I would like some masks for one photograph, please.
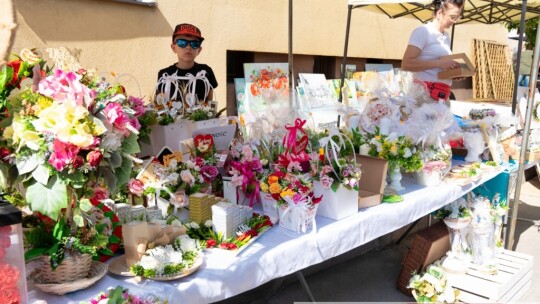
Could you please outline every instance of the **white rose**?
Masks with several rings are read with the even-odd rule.
[[[115,132],[110,132],[106,134],[102,140],[100,147],[104,149],[107,149],[115,151],[120,149],[123,139],[123,135],[119,133]]]
[[[169,224],[172,226],[181,226],[182,224],[180,220],[176,219],[175,219]]]
[[[203,224],[207,227],[212,227],[213,224],[211,220],[208,220]]]
[[[190,238],[186,235],[182,235],[178,237],[177,240],[180,244],[180,247],[181,251],[185,253],[186,252],[197,250],[196,241]]]
[[[195,183],[195,179],[190,170],[183,170],[182,172],[181,170],[180,176],[183,182],[188,183],[186,184],[192,185]]]
[[[176,264],[181,264],[183,261],[182,253],[177,251],[176,251],[169,253],[169,259],[171,263]]]
[[[405,148],[404,153],[404,158],[408,158],[412,156],[412,153],[410,149],[409,148]]]
[[[190,224],[191,228],[195,229],[199,229],[201,227],[195,222],[191,222]]]

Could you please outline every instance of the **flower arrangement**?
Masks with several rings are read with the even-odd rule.
[[[260,190],[266,193],[270,193],[272,197],[276,202],[278,206],[284,205],[286,206],[292,202],[296,204],[307,200],[308,205],[314,205],[319,203],[322,197],[316,198],[313,194],[313,185],[311,179],[305,175],[294,174],[293,172],[284,172],[280,170],[276,170],[260,182]]]
[[[413,296],[418,303],[431,303],[435,302],[442,303],[455,303],[459,294],[459,290],[452,288],[449,284],[445,273],[439,264],[433,264],[428,266],[424,274],[416,274],[412,276],[407,287],[408,288],[412,289]]]
[[[221,233],[217,233],[212,229],[213,225],[211,220],[206,221],[204,224],[199,224],[195,222],[186,223],[187,233],[191,238],[199,240],[204,248],[218,248],[226,250],[236,250],[246,245],[251,240],[266,230],[273,226],[273,225],[268,216],[254,213],[252,218],[246,221],[236,233],[237,237],[224,238]]]
[[[374,133],[381,123],[382,118],[387,118],[391,121],[399,121],[399,117],[400,113],[399,106],[396,105],[391,101],[387,99],[381,99],[374,102],[370,102],[362,113],[360,118],[360,122],[363,130],[369,133]]]
[[[388,135],[380,134],[378,126],[376,127],[375,132],[369,141],[370,149],[368,153],[370,156],[382,158],[388,160],[391,168],[399,167],[403,169],[407,172],[414,172],[420,170],[423,166],[421,151],[413,143],[410,137],[404,136],[399,136],[395,133],[391,133]]]
[[[255,200],[260,201],[259,192],[260,189],[259,180],[262,176],[263,172],[263,163],[268,163],[268,160],[260,160],[258,156],[254,155],[254,151],[250,144],[241,145],[241,149],[240,153],[235,146],[231,151],[234,159],[231,163],[231,169],[229,173],[232,175],[231,182],[237,187],[237,191],[241,190],[245,196],[249,198],[250,203],[249,206],[252,207]]]
[[[137,276],[141,276],[146,278],[174,276],[179,274],[193,266],[200,254],[200,248],[195,240],[190,238],[188,235],[182,235],[177,237],[172,245],[160,246],[153,248],[147,250],[145,254],[138,263],[130,267],[130,271]]]
[[[349,190],[354,190],[358,191],[358,187],[362,173],[359,166],[356,164],[356,160],[353,143],[347,136],[339,131],[335,127],[328,132],[327,136],[323,137],[319,139],[319,154],[315,160],[315,172],[312,171],[313,179],[321,182],[324,189],[332,189],[335,193],[341,185]]]
[[[463,199],[459,199],[441,208],[435,212],[434,216],[439,219],[451,218],[454,219],[465,219],[471,217],[471,211],[469,207],[467,207],[467,202]]]
[[[87,302],[80,302],[83,304],[106,304],[110,303],[119,304],[166,304],[169,302],[167,300],[163,300],[158,297],[151,295],[152,296],[143,297],[129,293],[128,290],[121,286],[116,286],[118,287],[110,289],[107,293],[103,292],[95,298]]]

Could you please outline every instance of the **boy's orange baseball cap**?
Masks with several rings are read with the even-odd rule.
[[[195,26],[191,24],[183,23],[184,24],[180,24],[176,25],[175,29],[172,35],[173,40],[175,36],[180,35],[188,35],[196,37],[200,39],[200,41],[203,41],[204,39],[201,34],[201,31]]]

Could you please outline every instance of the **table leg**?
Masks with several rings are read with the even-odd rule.
[[[302,272],[301,271],[297,271],[296,274],[298,279],[304,290],[307,294],[311,302],[315,303],[316,302],[312,293]]]
[[[420,218],[411,224],[410,226],[405,232],[396,242],[396,244],[399,244],[409,233],[419,222],[422,218]]]

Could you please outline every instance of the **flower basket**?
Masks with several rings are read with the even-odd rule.
[[[61,283],[70,282],[85,278],[87,277],[92,265],[92,255],[88,254],[73,253],[66,256],[60,265],[54,270],[51,269],[49,256],[40,256],[41,264],[39,268],[39,281],[42,283]]]
[[[358,213],[358,190],[350,190],[340,185],[335,193],[331,188],[325,189],[320,181],[314,181],[314,192],[315,196],[322,196],[322,200],[319,204],[317,211],[317,215],[337,220],[353,215]]]
[[[279,219],[279,223],[280,227],[299,233],[306,233],[311,226],[313,225],[317,211],[318,204],[299,204],[291,206],[284,204],[278,207]]]
[[[197,130],[209,128],[217,127],[221,126],[221,119],[217,118],[212,118],[214,119],[210,119],[198,121],[185,120],[186,125],[188,126],[189,132],[189,136],[188,138],[192,137],[193,132]]]
[[[261,203],[263,208],[263,214],[269,217],[271,221],[274,225],[278,223],[279,219],[279,215],[278,208],[276,202],[269,193],[260,192]]]

